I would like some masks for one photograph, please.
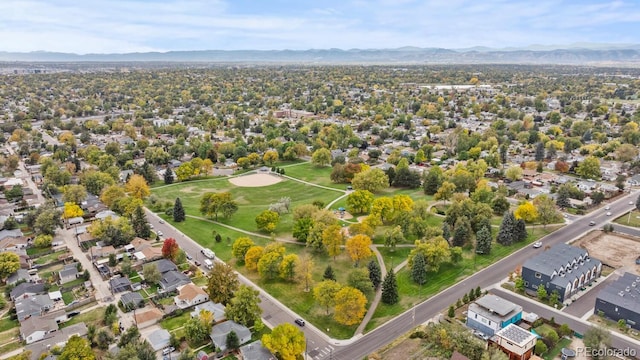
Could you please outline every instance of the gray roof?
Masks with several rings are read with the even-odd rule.
[[[495,333],[496,335],[501,337],[505,339],[522,347],[528,342],[537,337],[530,332],[529,332],[518,326],[513,324],[509,324],[509,325]]]
[[[45,309],[49,309],[53,306],[53,302],[46,293],[45,295],[35,295],[25,299],[19,301],[15,303],[16,313],[19,321],[22,321],[30,316],[41,315],[43,314]]]
[[[214,317],[214,322],[220,322],[226,320],[225,309],[225,305],[218,303],[213,303],[212,300],[204,303],[196,305],[191,313],[191,317],[195,317],[198,316],[201,310],[206,310],[212,313]]]
[[[175,290],[178,286],[185,285],[191,282],[190,278],[180,272],[176,271],[169,271],[165,273],[161,277],[159,284],[164,291],[167,292]]]
[[[469,311],[479,314],[488,319],[492,320],[497,323],[510,319],[522,312],[522,307],[499,297],[494,295],[485,295],[469,305]]]
[[[7,283],[10,284],[14,284],[21,280],[25,280],[28,281],[30,280],[30,276],[27,269],[18,269],[18,270],[7,278]]]
[[[631,311],[640,314],[640,276],[626,272],[619,278],[602,289],[597,296],[597,299]]]
[[[42,330],[48,332],[58,330],[58,324],[54,319],[46,317],[36,316],[32,316],[32,317],[23,321],[20,325],[20,333],[24,341],[30,335],[37,331]]]
[[[131,283],[129,279],[125,277],[120,277],[116,278],[110,279],[109,283],[112,291],[115,292],[120,292],[130,288],[131,287]]]
[[[260,340],[251,343],[240,347],[240,352],[242,355],[242,359],[247,360],[271,360],[276,358],[270,353],[270,351],[263,346]]]
[[[45,339],[26,346],[25,349],[31,351],[31,359],[33,360],[38,359],[41,354],[49,350],[50,347],[58,346],[62,347],[72,335],[83,336],[87,334],[87,328],[84,322],[76,324],[61,329],[48,335]]]
[[[4,229],[6,230],[0,230],[0,240],[9,237],[19,237],[23,236],[23,232],[19,229],[8,230]]]
[[[73,264],[69,264],[65,266],[62,270],[59,271],[59,275],[61,278],[71,276],[76,276],[78,273],[77,265],[78,264],[74,263]]]
[[[147,339],[152,347],[156,351],[165,348],[170,345],[170,334],[167,330],[163,329],[159,329],[147,335]]]
[[[177,267],[174,263],[169,260],[165,259],[162,259],[152,262],[144,266],[152,265],[150,264],[155,264],[161,274],[165,273],[169,271],[177,271]]]
[[[488,294],[476,300],[475,303],[501,316],[505,316],[514,310],[518,308],[522,309],[521,307],[511,302],[492,294]]]
[[[593,262],[590,267],[596,264],[600,263],[600,261],[596,259],[590,258],[587,250],[562,243],[561,243],[531,258],[524,262],[523,268],[527,268],[548,276],[550,276],[562,266],[569,264],[580,257],[588,259]]]
[[[44,284],[25,283],[21,283],[11,290],[10,295],[12,299],[14,299],[28,293],[31,294],[41,294],[46,292]]]
[[[250,340],[251,336],[250,330],[246,327],[233,321],[229,320],[214,326],[213,327],[210,334],[210,337],[215,345],[223,351],[227,350],[226,349],[226,339],[228,334],[232,331],[236,333],[241,343],[245,339]]]
[[[123,304],[125,306],[129,304],[137,307],[140,302],[144,300],[142,296],[137,292],[129,292],[122,294],[122,295],[120,299]]]

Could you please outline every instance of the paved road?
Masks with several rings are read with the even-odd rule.
[[[251,282],[240,274],[238,275],[241,282],[255,288],[260,291],[261,307],[263,311],[263,321],[271,326],[275,326],[282,323],[293,323],[298,316],[281,303]],[[205,258],[201,253],[203,247],[177,229],[161,220],[157,215],[147,209],[145,209],[149,223],[153,225],[155,230],[159,230],[163,232],[163,238],[171,237],[175,239],[183,250],[195,259],[202,263]],[[311,357],[317,360],[330,357],[331,353],[337,346],[335,342],[311,324],[307,323],[302,329],[306,337],[309,354],[315,354]],[[203,267],[201,267],[204,272],[208,271]]]
[[[401,335],[409,331],[417,325],[432,319],[471,289],[476,287],[487,288],[507,277],[507,274],[517,268],[528,258],[543,250],[526,247],[506,258],[478,272],[461,282],[441,292],[367,334],[344,341],[331,339],[308,324],[304,329],[308,342],[309,358],[317,360],[329,357],[336,360],[347,360],[360,359],[381,347],[385,346]],[[544,246],[551,246],[578,238],[589,231],[601,227],[630,210],[634,205],[637,193],[630,193],[610,204],[610,210],[597,210],[588,214],[542,239]],[[296,316],[291,311],[261,290],[263,314],[266,321],[272,325],[293,321]],[[162,230],[165,235],[176,238],[183,249],[201,261],[203,260],[200,250],[202,247],[167,224],[160,224],[156,215],[147,210],[148,218],[155,227]],[[611,216],[606,215],[607,211],[612,212]],[[596,224],[590,225],[590,220]]]
[[[560,324],[567,323],[576,333],[583,334],[588,330],[591,325],[587,322],[571,315],[559,313],[554,309],[550,307],[531,300],[527,298],[499,288],[494,288],[491,292],[507,300],[520,304],[525,312],[533,312],[544,318],[549,319],[554,316],[555,321]],[[637,341],[633,341],[628,337],[615,333],[611,334],[612,347],[619,349],[635,349],[636,354],[640,354],[640,345]]]
[[[486,288],[505,278],[507,274],[523,263],[526,259],[542,250],[526,247],[506,258],[476,273],[462,282],[455,285],[443,291],[371,332],[347,346],[341,347],[335,350],[333,359],[342,360],[360,359],[375,350],[388,344],[400,335],[409,331],[417,324],[423,323],[436,316],[471,289],[477,287]],[[638,193],[631,193],[610,204],[611,216],[607,216],[605,210],[597,210],[579,219],[551,234],[542,239],[544,246],[550,246],[575,239],[594,228],[600,228],[614,218],[623,214],[633,207],[629,202],[634,203]],[[594,221],[595,225],[589,226],[589,221]]]

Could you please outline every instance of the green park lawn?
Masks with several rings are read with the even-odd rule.
[[[328,187],[335,188],[341,190],[345,190],[348,184],[337,184],[331,181],[330,176],[333,168],[329,166],[323,167],[317,167],[309,162],[302,164],[285,168],[285,175],[290,176],[305,181]]]
[[[217,218],[219,222],[249,231],[257,231],[255,217],[264,210],[268,209],[269,205],[276,202],[282,197],[287,196],[291,198],[291,208],[304,204],[309,204],[316,200],[327,203],[342,195],[342,192],[329,190],[304,184],[293,180],[286,180],[273,185],[261,187],[239,187],[232,184],[226,179],[214,179],[210,181],[194,182],[187,182],[161,188],[153,189],[153,193],[162,201],[174,201],[176,197],[180,197],[187,215],[196,216],[204,216],[199,212],[200,200],[203,194],[207,192],[230,192],[238,205],[238,211],[228,219],[221,217]],[[282,215],[275,232],[277,234],[290,233],[293,226],[292,213]]]
[[[613,220],[613,222],[619,224],[627,226],[638,227],[640,227],[640,211],[637,210],[633,210],[629,216],[629,213],[628,213]]]

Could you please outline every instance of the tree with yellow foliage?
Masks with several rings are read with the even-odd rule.
[[[273,328],[270,334],[264,334],[261,339],[263,344],[268,350],[277,355],[280,360],[296,360],[304,352],[306,345],[305,337],[303,332],[295,326],[289,323],[283,323]]]
[[[366,259],[372,255],[370,247],[372,243],[371,239],[368,236],[361,234],[353,236],[346,241],[346,249],[350,257],[354,261],[356,268],[358,265],[360,260]]]
[[[134,174],[125,185],[125,191],[133,197],[140,199],[144,199],[150,195],[150,190],[148,185],[146,181],[142,175]]]
[[[63,216],[66,220],[67,219],[78,217],[81,217],[83,214],[83,210],[76,204],[72,202],[67,202],[64,205],[64,209]]]
[[[335,301],[334,318],[338,323],[349,326],[357,324],[362,320],[366,312],[366,306],[367,300],[364,294],[359,290],[350,286],[346,286],[339,290],[335,297]]]

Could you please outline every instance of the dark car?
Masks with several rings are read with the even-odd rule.
[[[195,260],[194,263],[196,266],[200,266],[202,264],[197,260]]]
[[[73,311],[69,313],[68,312],[67,317],[69,317],[70,318],[76,316],[80,314],[80,312],[78,311]]]
[[[589,226],[594,226],[596,224],[595,221],[590,221],[589,224]]]
[[[296,320],[295,318],[295,323],[302,327],[306,326],[305,325],[305,321],[303,319],[299,318],[297,318]]]

